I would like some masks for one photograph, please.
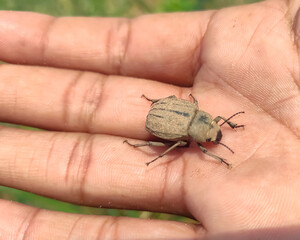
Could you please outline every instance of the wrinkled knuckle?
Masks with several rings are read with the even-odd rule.
[[[29,219],[25,219],[22,226],[19,228],[19,232],[18,234],[19,238],[17,239],[29,239],[33,234],[33,233],[37,228],[38,223],[37,219],[40,214],[42,210],[40,209],[35,209],[32,214],[27,218]]]
[[[117,239],[120,237],[118,233],[119,231],[119,224],[120,218],[114,217],[107,217],[103,222],[99,228],[98,234],[98,238],[96,239]]]
[[[102,106],[103,101],[103,97],[104,91],[108,76],[104,76],[100,79],[96,79],[93,84],[92,84],[87,88],[83,98],[79,116],[81,117],[81,122],[87,132],[94,132],[93,127],[95,124],[95,122]]]
[[[61,118],[64,126],[68,126],[68,128],[72,128],[76,123],[74,123],[73,113],[74,98],[75,102],[79,96],[78,95],[78,89],[79,83],[80,83],[83,76],[83,72],[79,72],[71,78],[68,84],[65,88],[62,98],[62,103],[63,107],[62,114]]]
[[[130,44],[131,26],[131,21],[130,19],[122,18],[118,23],[114,29],[110,31],[109,36],[109,42],[107,46],[108,50],[107,48],[109,59],[108,60],[113,69],[114,72],[121,74],[123,73],[123,68],[127,53],[129,42]]]
[[[94,121],[101,106],[100,105],[103,100],[103,94],[105,87],[107,76],[96,73],[87,73],[81,72],[71,80],[65,91],[64,102],[64,109],[62,118],[63,118],[64,125],[71,129],[74,129],[83,131],[92,132],[93,131]],[[74,114],[76,114],[77,118],[74,118]]]
[[[73,190],[74,196],[77,196],[80,201],[84,202],[84,193],[86,178],[92,159],[93,147],[94,137],[90,135],[84,135],[84,137],[80,137],[74,141],[74,145],[70,152],[68,157],[65,175],[65,182],[70,186],[72,186]]]
[[[40,63],[41,61],[44,65],[47,61],[48,57],[47,58],[47,53],[49,48],[50,40],[51,33],[54,28],[56,24],[59,20],[59,18],[54,17],[50,17],[52,18],[49,18],[49,21],[46,27],[45,27],[40,40],[40,54],[41,58]]]

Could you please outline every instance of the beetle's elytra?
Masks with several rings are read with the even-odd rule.
[[[193,102],[181,99],[178,99],[175,95],[160,99],[150,99],[143,95],[141,96],[152,102],[152,106],[146,118],[146,130],[152,134],[162,139],[167,140],[167,142],[153,142],[149,141],[141,144],[132,144],[125,140],[125,142],[134,147],[151,146],[169,146],[169,148],[157,157],[151,161],[146,163],[146,166],[153,162],[162,157],[171,150],[177,147],[187,145],[191,139],[196,141],[198,145],[203,152],[225,164],[230,168],[232,166],[226,160],[207,151],[207,149],[200,143],[207,142],[212,142],[216,144],[220,144],[228,148],[232,152],[233,152],[230,148],[220,142],[222,138],[222,133],[220,127],[221,126],[226,123],[233,129],[243,127],[245,125],[238,125],[230,121],[229,120],[233,117],[244,112],[240,112],[236,113],[227,119],[221,116],[214,118],[209,114],[199,109],[197,100],[190,94]],[[220,125],[217,125],[221,118],[224,122]]]

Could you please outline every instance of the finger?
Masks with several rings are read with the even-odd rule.
[[[186,208],[183,193],[185,187],[183,180],[184,168],[183,161],[175,161],[180,153],[176,150],[165,157],[161,164],[147,167],[145,163],[148,159],[157,156],[160,149],[154,149],[148,148],[138,151],[123,143],[123,139],[106,135],[96,135],[92,136],[87,134],[61,133],[19,130],[7,128],[2,128],[0,132],[0,185],[16,188],[61,200],[79,204],[115,208],[136,209],[174,213],[191,216]],[[165,164],[169,161],[174,159],[173,164]]]
[[[43,210],[19,204],[9,201],[0,200],[0,210],[1,214],[0,219],[0,233],[1,239],[88,239],[156,239],[160,238],[167,239],[179,238],[184,239],[193,239],[204,235],[203,229],[190,224],[176,222],[156,220],[134,219],[122,217],[98,216],[73,214],[58,212]]]
[[[0,31],[1,35],[0,52],[0,60],[8,62],[35,65],[43,65],[93,71],[109,74],[116,74],[153,79],[183,85],[191,85],[199,66],[198,60],[200,51],[201,40],[212,12],[194,13],[183,13],[148,15],[139,17],[131,20],[122,18],[56,18],[40,14],[24,12],[9,12],[1,11],[0,16]]]
[[[6,64],[0,68],[0,89],[1,93],[0,100],[0,121],[27,125],[46,129],[110,134],[130,137],[135,138],[145,138],[147,134],[144,127],[146,115],[150,107],[150,103],[140,97],[143,93],[152,98],[166,97],[175,94],[180,97],[180,93],[184,95],[183,97],[188,98],[189,90],[182,93],[182,88],[162,83],[140,79],[133,79],[128,77],[114,76],[108,77],[98,73],[85,72],[48,68],[21,66],[10,65]]]

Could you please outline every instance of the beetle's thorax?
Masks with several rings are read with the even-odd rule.
[[[199,110],[198,110],[190,124],[188,131],[188,135],[197,142],[201,143],[202,142],[213,142],[220,141],[222,136],[220,129],[220,127],[213,119],[211,115],[203,111]]]

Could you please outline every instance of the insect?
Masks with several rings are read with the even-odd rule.
[[[201,143],[206,142],[211,142],[222,145],[233,153],[234,153],[231,149],[224,144],[220,142],[222,138],[221,126],[226,123],[233,129],[244,127],[244,125],[238,125],[228,120],[239,114],[244,113],[243,111],[235,113],[231,117],[227,118],[220,116],[214,118],[209,114],[199,109],[197,100],[191,94],[189,95],[192,99],[192,102],[178,98],[174,95],[165,98],[157,99],[151,99],[143,95],[141,96],[151,102],[152,102],[151,107],[146,119],[146,130],[152,134],[162,139],[167,140],[166,142],[156,142],[150,141],[138,144],[132,144],[125,140],[126,143],[133,147],[154,146],[168,146],[170,147],[154,159],[146,163],[147,167],[151,163],[162,157],[174,148],[178,147],[187,146],[191,140],[195,140],[202,151],[204,153],[227,165],[227,167],[231,168],[231,164],[224,159],[209,152]],[[225,121],[222,124],[218,125],[219,120]]]

